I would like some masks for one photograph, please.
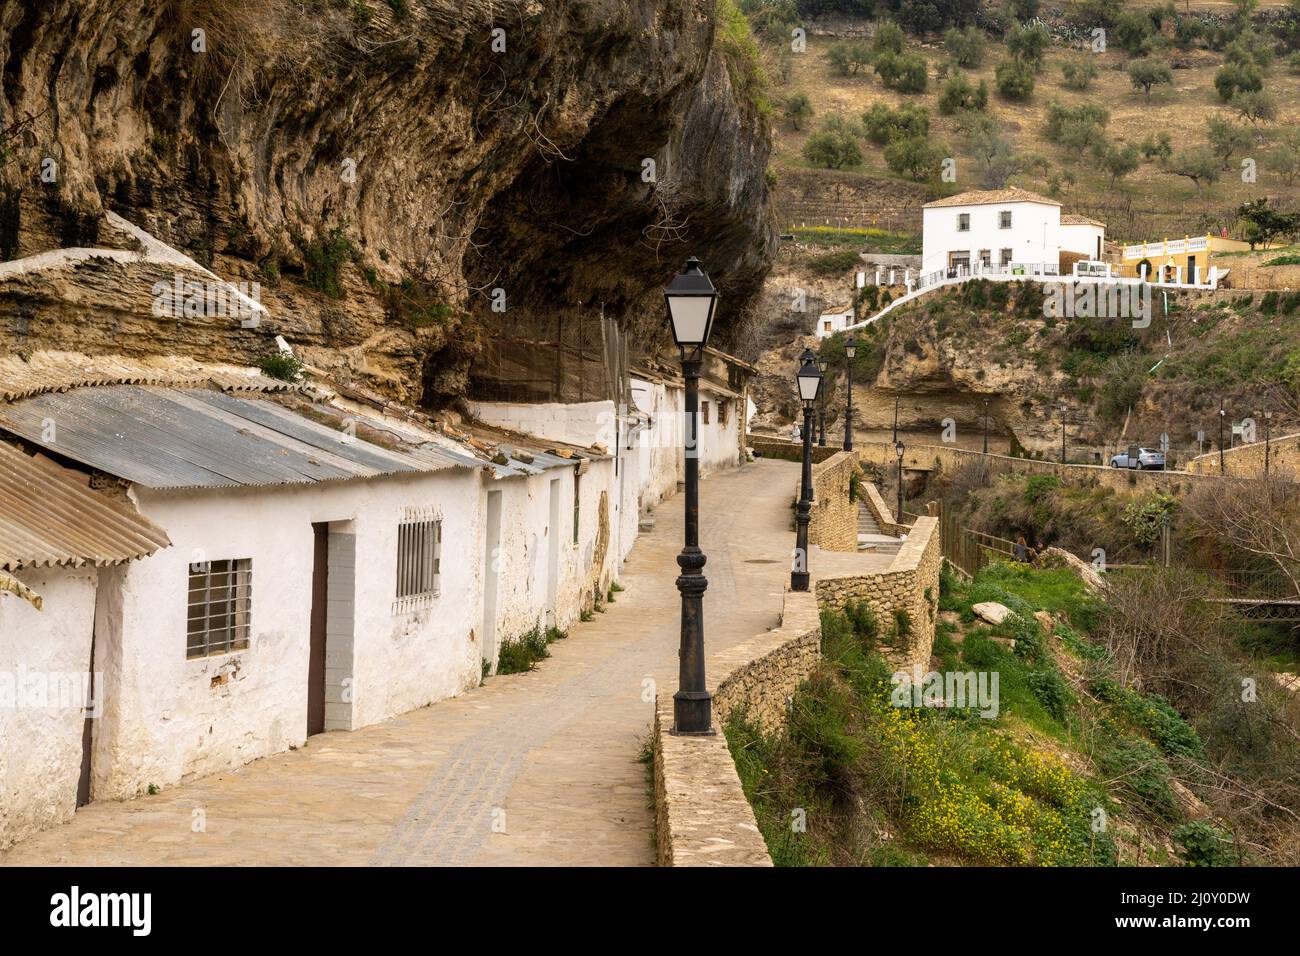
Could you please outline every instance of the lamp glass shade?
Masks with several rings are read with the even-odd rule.
[[[822,380],[822,376],[815,359],[811,352],[805,352],[803,357],[802,364],[798,371],[796,376],[801,400],[807,402],[816,401]]]
[[[856,351],[856,343],[853,338],[849,338],[845,343],[845,354],[850,359],[854,358]]]
[[[675,341],[679,347],[695,347],[707,344],[715,312],[717,293],[707,275],[703,273],[696,258],[691,257],[680,274],[676,276],[664,291]]]
[[[904,457],[905,445],[900,441],[896,443],[895,448],[896,455],[900,461]]]

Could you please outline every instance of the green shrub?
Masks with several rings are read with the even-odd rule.
[[[497,673],[503,675],[527,672],[533,669],[538,661],[548,658],[550,654],[547,645],[549,632],[543,632],[539,626],[534,626],[530,631],[516,638],[503,641],[498,652]]]
[[[860,256],[854,250],[846,249],[824,253],[810,258],[807,263],[807,268],[816,275],[823,276],[839,275],[851,269],[861,261]]]
[[[343,297],[341,270],[344,264],[354,257],[356,250],[352,240],[346,236],[343,226],[331,230],[322,237],[301,246],[305,263],[305,283],[311,288],[331,298],[339,299]]]
[[[1090,60],[1082,61],[1068,62],[1062,65],[1063,83],[1067,88],[1078,91],[1088,90],[1098,73],[1095,63]]]
[[[294,356],[278,351],[265,354],[257,360],[257,364],[263,374],[269,377],[288,382],[297,382],[301,380],[304,368],[304,363]]]
[[[1033,94],[1035,79],[1033,66],[1015,58],[1002,62],[995,70],[995,87],[1000,96],[1006,99],[1021,101],[1029,99]]]
[[[1233,866],[1235,861],[1231,853],[1232,841],[1230,835],[1208,823],[1197,821],[1180,825],[1172,831],[1173,840],[1180,847],[1180,855],[1189,867],[1212,867]]]
[[[987,85],[982,79],[977,86],[973,84],[961,72],[955,71],[948,76],[941,91],[938,104],[940,112],[947,116],[962,110],[982,111],[986,109],[988,97]]]
[[[957,65],[967,69],[979,68],[983,60],[986,44],[984,32],[973,26],[963,28],[951,27],[944,34],[945,46]]]
[[[870,142],[883,146],[896,139],[904,137],[925,137],[929,131],[929,121],[928,112],[924,107],[914,104],[904,104],[896,109],[891,109],[883,103],[877,102],[862,115],[863,131]]]

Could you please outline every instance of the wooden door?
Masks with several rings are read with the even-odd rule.
[[[328,557],[329,531],[327,523],[317,523],[312,525],[314,534],[314,548],[312,582],[312,598],[310,618],[310,640],[307,695],[307,736],[323,732],[325,721],[325,680],[326,634],[328,590]]]

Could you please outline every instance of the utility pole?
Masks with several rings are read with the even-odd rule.
[[[1222,399],[1219,411],[1219,449],[1220,471],[1221,475],[1225,473],[1224,436],[1224,425],[1226,413]]]

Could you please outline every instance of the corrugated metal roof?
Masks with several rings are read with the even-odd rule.
[[[270,378],[253,370],[243,370],[227,367],[210,367],[185,359],[170,357],[139,359],[117,356],[90,357],[79,353],[59,352],[37,352],[27,360],[15,355],[0,358],[0,399],[7,402],[50,392],[60,392],[80,387],[123,384],[198,387],[211,384],[225,391],[279,392],[302,390],[301,385]]]
[[[389,450],[312,421],[269,401],[232,396],[207,389],[176,389],[147,386],[118,385],[44,394],[0,407],[0,428],[87,466],[154,489],[307,483],[466,466],[465,458],[431,448]]]
[[[166,532],[127,506],[81,484],[54,463],[33,458],[0,441],[0,570],[15,571],[25,567],[110,565],[151,554],[171,544]]]

